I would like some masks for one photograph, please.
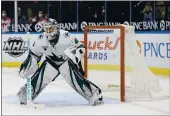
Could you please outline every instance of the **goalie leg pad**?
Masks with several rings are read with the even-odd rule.
[[[20,68],[19,75],[20,77],[25,78],[34,74],[38,68],[37,60],[30,54],[29,54],[26,60],[22,63]]]
[[[98,104],[102,103],[101,89],[91,82],[83,77],[82,73],[80,73],[78,69],[74,63],[69,59],[70,60],[68,60],[60,66],[59,71],[62,76],[63,76],[70,86],[82,96],[86,99],[88,100],[90,105],[98,105],[95,103],[99,103]]]
[[[42,91],[46,86],[56,78],[59,74],[59,72],[52,66],[46,61],[45,60],[41,66],[31,78],[31,83],[32,87],[31,92],[32,90],[32,100],[34,100]],[[22,87],[21,88],[17,94],[18,97],[21,103],[26,104],[27,100],[27,84],[26,84]]]

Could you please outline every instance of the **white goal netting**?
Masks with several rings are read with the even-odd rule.
[[[125,89],[124,99],[127,101],[130,100],[139,100],[158,99],[162,99],[169,98],[169,97],[168,93],[164,93],[161,87],[160,86],[159,82],[155,76],[146,65],[143,55],[141,53],[141,49],[140,42],[136,40],[135,31],[134,33],[134,28],[135,27],[122,25],[124,28],[124,35],[121,35],[121,29],[115,28],[111,29],[97,27],[92,29],[89,28],[85,34],[87,35],[87,40],[88,54],[88,79],[90,80],[99,86],[102,90],[104,95],[111,97],[115,99],[120,99],[121,95],[121,88],[124,87]],[[125,80],[125,85],[121,85],[121,66],[124,66],[125,72],[123,77]],[[124,36],[124,47],[125,53],[124,51],[124,56],[120,56],[122,51],[120,45],[121,37]],[[123,57],[125,63],[120,62],[120,57]]]

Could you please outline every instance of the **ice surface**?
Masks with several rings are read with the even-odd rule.
[[[105,103],[104,105],[96,106],[89,106],[87,101],[74,91],[72,89],[61,77],[58,78],[45,89],[35,101],[35,103],[39,103],[47,105],[46,106],[46,107],[42,109],[38,109],[28,108],[24,106],[19,105],[19,102],[16,96],[16,94],[20,88],[22,86],[23,86],[26,81],[20,78],[17,74],[18,69],[8,68],[3,68],[2,71],[2,114],[5,115],[81,115],[79,114],[89,115],[139,115],[137,114],[144,115],[166,115],[170,114],[170,100],[151,101],[141,102],[137,102],[123,103],[117,100],[112,99],[110,98],[104,97],[104,101]],[[170,83],[169,78],[161,77],[159,77],[160,82],[164,91],[170,92],[169,91]]]

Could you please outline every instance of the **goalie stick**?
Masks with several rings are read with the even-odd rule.
[[[28,76],[27,79],[27,88],[26,86],[27,90],[26,88],[27,96],[27,105],[28,107],[37,108],[42,108],[46,106],[43,104],[34,104],[32,101],[32,93],[31,88],[32,90],[31,80],[31,76]],[[30,34],[31,33],[27,32],[27,44],[29,50],[30,44]],[[28,53],[29,55],[29,51],[28,49]]]

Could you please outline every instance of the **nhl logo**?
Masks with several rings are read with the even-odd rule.
[[[23,38],[19,37],[20,38],[14,37],[15,38],[10,37],[7,41],[4,42],[4,45],[3,50],[4,50],[6,54],[7,52],[10,56],[14,57],[18,57],[22,55],[24,53],[25,53],[26,50],[28,50],[28,47],[25,47],[26,42],[21,39]]]

